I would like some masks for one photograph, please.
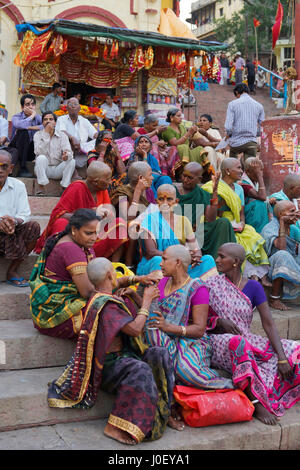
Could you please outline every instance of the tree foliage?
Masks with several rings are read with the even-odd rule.
[[[277,9],[277,0],[249,0],[252,2],[245,1],[242,10],[234,14],[230,19],[222,18],[215,20],[215,36],[218,41],[223,42],[230,44],[229,52],[235,52],[240,51],[243,55],[247,55],[247,48],[249,57],[255,57],[255,32],[253,22],[254,17],[261,23],[257,30],[258,47],[259,51],[270,52],[272,48],[272,27],[275,21]],[[283,21],[280,36],[280,38],[290,38],[292,21],[291,14],[291,0],[281,0],[284,12]]]

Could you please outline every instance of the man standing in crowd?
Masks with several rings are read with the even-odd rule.
[[[228,105],[225,123],[226,139],[228,139],[230,150],[230,157],[237,158],[239,153],[244,153],[244,160],[251,156],[252,157],[256,157],[257,149],[257,137],[258,131],[262,122],[265,118],[264,109],[262,105],[249,96],[249,88],[244,84],[238,84],[233,91],[237,99],[230,102]]]
[[[105,101],[106,102],[101,105],[102,110],[106,113],[105,117],[102,121],[102,122],[106,129],[110,129],[115,128],[118,121],[119,121],[120,115],[120,111],[118,106],[113,101],[112,97],[109,95],[107,95]]]
[[[12,171],[13,166],[10,154],[5,150],[0,150],[0,255],[6,259],[11,260],[7,270],[7,282],[17,287],[25,287],[29,285],[24,279],[18,275],[17,270],[22,262],[29,254],[33,249],[40,234],[40,225],[35,221],[30,221],[30,210],[26,188],[23,182],[16,178],[12,178],[8,176]]]
[[[80,107],[79,101],[75,98],[69,98],[67,105],[68,114],[61,116],[57,119],[56,130],[59,132],[64,132],[68,137],[73,151],[76,164],[76,167],[83,167],[87,161],[87,152],[93,148],[93,142],[91,143],[90,148],[84,148],[89,139],[96,139],[98,133],[89,120],[79,115]]]
[[[75,169],[75,162],[68,137],[64,132],[57,131],[56,126],[57,116],[52,112],[45,112],[42,117],[44,129],[37,132],[34,136],[34,150],[36,158],[34,171],[37,177],[39,188],[37,195],[45,195],[44,188],[49,182],[48,178],[57,179],[61,179],[61,185],[64,189],[69,186],[73,174]]]
[[[235,84],[237,85],[242,83],[243,81],[243,69],[245,66],[245,62],[243,58],[241,56],[241,52],[237,52],[236,54],[235,67]]]
[[[16,157],[13,157],[12,163],[15,165],[19,162],[20,167],[17,177],[34,177],[29,171],[27,167],[27,162],[34,160],[34,150],[33,139],[35,132],[43,128],[41,116],[36,113],[36,100],[34,96],[29,94],[25,94],[21,98],[20,102],[22,110],[20,113],[15,114],[12,118],[12,139],[9,148],[6,150],[10,151],[10,147],[16,148],[18,152]]]
[[[40,106],[40,109],[42,114],[48,111],[55,112],[53,111],[59,110],[63,100],[62,99],[61,95],[62,87],[60,83],[54,83],[52,87],[52,92],[46,96]]]
[[[248,59],[246,60],[247,76],[248,85],[250,92],[250,94],[255,94],[255,74],[256,76],[255,65]]]
[[[220,85],[224,85],[226,84],[228,79],[229,63],[228,59],[225,53],[223,52],[222,52],[220,57],[221,69],[221,76]]]

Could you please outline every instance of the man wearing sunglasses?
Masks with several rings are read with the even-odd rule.
[[[26,188],[23,182],[16,178],[12,178],[9,176],[13,170],[13,166],[11,156],[6,150],[0,150],[0,256],[10,261],[7,271],[7,283],[17,287],[25,287],[29,285],[17,272],[20,265],[33,249],[40,234],[40,227],[38,223],[30,220],[30,210]]]

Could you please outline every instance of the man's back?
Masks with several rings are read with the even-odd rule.
[[[230,145],[236,147],[251,141],[256,141],[258,127],[264,119],[264,109],[262,105],[250,97],[247,93],[243,93],[239,98],[230,102],[228,106],[225,124],[226,133],[230,136]]]

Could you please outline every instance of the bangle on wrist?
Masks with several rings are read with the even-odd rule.
[[[183,326],[181,326],[181,336],[186,336],[186,328]]]
[[[143,308],[142,308],[138,310],[138,315],[143,315],[147,317],[149,316],[149,311],[147,309]]]
[[[283,364],[288,363],[288,360],[280,360],[279,359],[278,364]]]

